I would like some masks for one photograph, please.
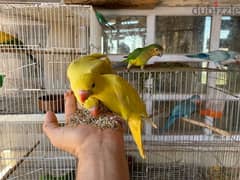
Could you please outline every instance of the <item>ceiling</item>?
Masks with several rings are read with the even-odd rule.
[[[87,2],[90,4],[106,8],[117,8],[115,9],[124,8],[129,8],[146,9],[150,9],[155,7],[158,6],[166,7],[166,6],[170,7],[179,6],[208,6],[215,6],[213,5],[222,6],[229,6],[231,5],[236,6],[240,5],[240,0],[130,0],[132,1],[126,0],[110,0],[112,1],[106,0],[88,0]],[[36,2],[34,3],[46,2],[50,3],[51,2],[58,3],[63,2],[71,4],[76,4],[80,2],[86,2],[86,0],[0,0],[0,3],[17,3]]]

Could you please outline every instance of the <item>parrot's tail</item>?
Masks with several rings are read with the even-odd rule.
[[[204,59],[208,59],[209,57],[209,55],[205,53],[201,53],[197,54],[188,54],[185,56],[192,58],[197,58]]]
[[[112,63],[112,67],[113,69],[124,68],[126,67],[128,63],[123,61],[119,61],[121,62],[116,62]]]
[[[128,125],[132,134],[134,140],[136,144],[139,151],[141,157],[144,159],[146,158],[144,152],[142,141],[141,130],[142,132],[142,122],[141,118],[140,118],[136,116],[131,116],[128,120]]]

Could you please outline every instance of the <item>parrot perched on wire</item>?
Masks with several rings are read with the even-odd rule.
[[[71,62],[67,70],[67,75],[72,87],[72,84],[76,84],[80,75],[87,73],[106,74],[111,74],[115,72],[112,70],[112,66],[110,61],[106,55],[98,53],[94,53],[96,54],[93,54],[81,57],[81,58]],[[80,104],[81,104],[81,102],[79,98],[78,92],[76,89],[72,89],[74,93],[75,96]]]
[[[24,47],[24,43],[22,41],[10,34],[2,31],[0,31],[0,44],[5,45],[9,45],[13,46],[17,48],[22,48]],[[26,53],[27,56],[32,62],[36,63],[36,61],[33,56],[32,54],[28,53]]]
[[[201,104],[200,103],[201,100],[199,95],[194,95],[189,98],[180,102],[180,103],[175,106],[171,112],[165,125],[163,131],[165,131],[169,129],[175,122],[177,120],[183,117],[187,118],[193,113],[197,110],[197,104]]]
[[[156,56],[162,56],[163,52],[163,47],[157,44],[151,44],[147,46],[142,48],[138,48],[136,49],[127,56],[127,59],[123,60],[123,62],[127,62],[128,64],[127,69],[129,70],[133,64],[135,66],[140,66],[142,70],[143,68],[144,70],[144,66],[151,57]]]
[[[99,74],[89,73],[78,76],[78,78],[75,82],[71,83],[71,88],[76,92],[78,92],[79,100],[83,103],[92,99],[94,103],[95,102],[99,101],[110,110],[115,113],[119,114],[124,120],[126,120],[135,141],[139,150],[139,152],[142,158],[145,158],[142,142],[141,136],[142,124],[142,118],[151,122],[152,126],[156,128],[156,126],[149,118],[147,114],[145,105],[139,96],[136,90],[125,80],[119,76],[114,74]]]
[[[240,55],[238,52],[232,51],[218,50],[214,50],[216,51],[211,51],[207,53],[190,54],[186,55],[188,57],[193,58],[197,58],[214,62],[215,63],[218,65],[222,65],[238,62],[234,60],[238,60]],[[228,62],[229,60],[229,63]]]
[[[109,22],[104,18],[106,17],[102,16],[104,15],[97,11],[95,12],[96,16],[96,17],[100,25],[101,25],[105,28],[114,30],[113,29],[115,28],[113,26],[109,24]]]

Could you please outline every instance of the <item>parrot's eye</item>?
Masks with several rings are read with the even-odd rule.
[[[93,89],[95,87],[95,83],[93,83],[92,86]]]

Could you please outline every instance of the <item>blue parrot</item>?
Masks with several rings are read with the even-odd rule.
[[[197,110],[197,104],[200,103],[200,96],[198,95],[192,95],[191,97],[187,99],[182,101],[174,107],[170,114],[170,115],[164,127],[163,131],[167,130],[168,129],[173,125],[176,120],[182,118],[182,117],[186,117],[186,118],[190,116],[191,114]]]
[[[187,57],[194,58],[198,58],[200,59],[212,61],[218,64],[220,64],[224,61],[226,61],[232,59],[236,59],[239,55],[239,53],[238,52],[230,51],[218,50],[214,50],[216,51],[211,51],[207,53],[190,54],[186,55]]]

